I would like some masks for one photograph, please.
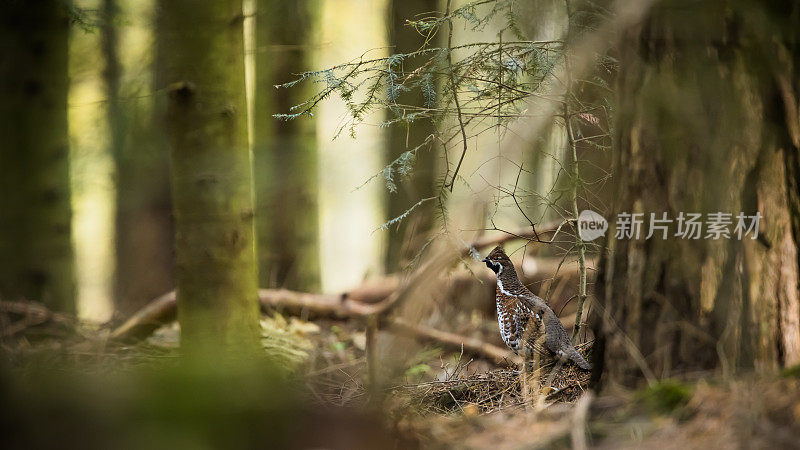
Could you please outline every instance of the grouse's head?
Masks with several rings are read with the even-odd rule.
[[[498,275],[504,270],[509,268],[514,269],[511,261],[500,244],[491,251],[487,257],[482,260],[488,267]]]

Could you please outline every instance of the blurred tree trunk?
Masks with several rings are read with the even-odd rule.
[[[670,0],[657,5],[643,24],[626,31],[620,51],[614,172],[617,185],[608,234],[608,250],[599,280],[598,339],[597,355],[607,381],[634,385],[644,371],[653,379],[696,370],[721,369],[726,375],[745,368],[768,369],[800,362],[800,307],[798,289],[797,219],[797,141],[788,134],[798,113],[786,114],[777,79],[793,80],[791,96],[796,104],[798,89],[798,5],[784,5],[759,11],[751,4],[735,1],[710,4]],[[708,239],[705,223],[700,240],[675,237],[676,223],[672,224],[668,240],[659,233],[645,241],[650,213],[664,213],[674,220],[681,213],[702,213],[704,223],[712,212],[732,213],[731,239]],[[614,239],[616,216],[622,213],[645,213],[645,222],[640,239]],[[762,214],[758,239],[733,235],[739,212],[749,215]]]
[[[245,90],[242,5],[240,0],[221,0],[213,2],[200,2],[189,0],[162,0],[159,5],[159,35],[162,48],[163,73],[169,98],[166,123],[171,149],[171,174],[176,234],[178,313],[183,345],[191,352],[204,348],[253,349],[258,343],[257,270],[255,248],[251,152],[248,147]]]
[[[411,176],[403,180],[396,180],[397,192],[387,192],[387,221],[398,217],[422,199],[434,195],[435,188],[436,164],[435,152],[431,144],[423,144],[429,136],[435,132],[435,127],[429,118],[406,123],[399,122],[390,126],[387,147],[387,164],[397,158],[403,153],[422,145],[415,153],[415,161]],[[390,227],[386,250],[385,269],[388,273],[396,271],[406,265],[422,247],[428,238],[428,232],[432,224],[431,218],[433,213],[429,205],[423,205],[397,227]],[[390,8],[390,41],[393,46],[391,53],[395,54],[412,52],[420,49],[425,42],[425,36],[416,31],[414,27],[407,25],[406,20],[417,20],[438,10],[438,0],[392,0]],[[402,108],[407,105],[422,105],[426,102],[419,89],[408,92],[401,92],[396,100],[397,106],[392,113],[400,117],[415,111]],[[409,58],[402,62],[403,73],[407,74],[418,68],[417,58]]]
[[[43,302],[50,308],[65,312],[76,312],[75,295],[76,288],[74,258],[71,236],[71,207],[67,116],[69,19],[63,2],[52,0],[6,1],[0,7],[0,43],[3,55],[0,59],[0,74],[4,98],[0,104],[2,149],[0,153],[0,268],[0,297],[11,299],[21,298]]]
[[[136,98],[122,102],[120,96],[125,87],[120,83],[123,72],[119,41],[119,20],[121,7],[120,0],[104,0],[102,7],[102,48],[105,65],[104,75],[110,142],[109,154],[114,157],[116,169],[115,267],[114,298],[116,311],[123,316],[129,315],[153,299],[174,287],[173,262],[173,236],[170,199],[167,149],[156,112],[153,97]]]
[[[279,287],[308,291],[318,290],[320,282],[317,165],[317,156],[314,122],[305,118],[281,122],[272,116],[277,113],[290,114],[290,108],[308,98],[308,91],[299,87],[275,89],[275,85],[293,80],[297,74],[309,70],[310,46],[315,43],[314,11],[318,6],[316,0],[305,0],[290,2],[278,0],[258,0],[256,18],[254,124],[254,156],[256,188],[256,216],[259,257],[260,286]]]
[[[542,198],[532,200],[526,206],[529,215],[540,219],[545,223],[563,219],[560,211],[571,211],[571,199],[558,193],[571,188],[559,176],[563,176],[561,164],[568,161],[571,156],[567,140],[565,123],[560,118],[555,116],[546,124],[541,126],[541,131],[532,137],[523,162],[528,173],[521,174],[525,184],[519,187],[529,189]],[[568,22],[564,0],[533,0],[515,5],[515,10],[520,17],[528,19],[520,22],[521,29],[530,40],[538,41],[565,40]],[[526,106],[530,109],[542,108],[539,98],[534,97],[527,100],[531,103]],[[528,75],[527,83],[537,83],[545,77],[538,73],[536,77]],[[515,39],[511,33],[505,33],[504,40]],[[559,79],[555,82],[560,86],[564,82]],[[553,85],[553,93],[558,92],[557,88]]]

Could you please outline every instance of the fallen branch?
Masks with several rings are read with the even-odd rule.
[[[481,356],[492,360],[496,363],[511,362],[519,364],[522,360],[511,351],[494,345],[475,338],[471,338],[456,334],[443,331],[423,325],[410,323],[400,318],[389,318],[386,323],[388,326],[389,330],[411,337],[424,342],[433,342],[450,350],[457,351],[462,349],[466,353]]]
[[[309,314],[315,317],[323,317],[339,319],[379,317],[390,305],[391,298],[377,304],[364,304],[352,301],[337,295],[318,295],[282,290],[274,290],[260,289],[259,294],[260,305],[266,309],[277,309],[292,315]],[[424,342],[434,342],[449,349],[456,350],[463,348],[465,352],[485,357],[499,363],[504,361],[517,362],[518,357],[510,351],[474,338],[470,338],[417,324],[411,324],[400,318],[381,319],[381,324],[387,326],[389,330],[412,337]],[[173,291],[156,299],[111,333],[110,339],[122,340],[147,336],[160,325],[175,318],[176,304],[175,292]]]
[[[372,318],[376,324],[381,323],[388,326],[390,330],[411,336],[422,341],[432,341],[454,350],[463,349],[467,352],[491,359],[496,362],[511,361],[518,362],[518,357],[507,350],[482,341],[407,322],[399,318],[386,318],[389,312],[401,302],[415,282],[424,277],[437,276],[429,267],[443,265],[443,261],[434,258],[403,281],[399,275],[391,275],[376,281],[369,281],[350,291],[338,295],[302,293],[283,289],[259,289],[258,296],[262,310],[278,310],[286,314],[315,318],[322,317],[342,320],[351,318],[368,319]],[[141,339],[149,335],[160,325],[175,320],[177,313],[176,292],[172,291],[156,299],[140,310],[111,332],[110,339],[115,340]],[[515,239],[534,237],[532,229],[490,237],[482,236],[470,246],[477,249],[499,244]],[[557,232],[563,224],[549,226],[538,233]],[[462,254],[469,254],[471,248],[466,248]]]
[[[54,312],[42,304],[33,302],[4,301],[0,301],[0,312],[5,313],[9,313],[22,316],[22,318],[12,323],[10,321],[6,323],[7,318],[3,317],[0,321],[0,337],[8,337],[23,331],[28,328],[50,322],[61,325],[71,326],[76,322],[75,317],[68,314]]]
[[[313,294],[280,289],[259,289],[258,295],[262,310],[278,310],[290,315],[312,318],[330,318],[335,319],[362,318],[374,314],[386,314],[396,303],[402,295],[401,283],[398,276],[390,276],[376,281],[371,281],[343,294]],[[110,338],[115,340],[140,339],[146,337],[162,324],[175,320],[177,309],[175,291],[171,291],[154,300],[135,313],[122,324],[112,331]],[[538,263],[534,273],[523,274],[531,278],[540,273],[553,273],[558,265],[558,258],[547,258]],[[493,283],[493,278],[487,274],[480,279],[485,283]],[[455,286],[459,284],[460,278],[451,280],[451,285]],[[472,279],[473,275],[463,275]],[[561,271],[566,274],[571,271]]]
[[[347,294],[339,295],[313,294],[280,289],[260,289],[258,293],[259,301],[263,310],[278,310],[289,315],[304,316],[316,318],[321,317],[336,319],[363,318],[373,315],[381,315],[387,313],[397,300],[397,295],[393,294],[376,303],[363,303],[352,299]],[[116,340],[123,340],[135,338],[141,339],[149,335],[160,325],[175,320],[177,309],[176,291],[171,291],[153,301],[137,312],[121,325],[112,331],[110,338]]]
[[[176,295],[175,291],[171,291],[152,301],[136,312],[123,323],[112,331],[109,338],[113,340],[126,340],[136,338],[144,338],[150,335],[156,329],[160,326],[176,319],[177,315]]]

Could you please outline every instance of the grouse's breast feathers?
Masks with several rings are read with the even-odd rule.
[[[497,276],[496,301],[498,320],[502,339],[515,353],[529,356],[533,350],[535,342],[543,335],[545,347],[551,352],[560,358],[571,360],[581,368],[588,370],[592,367],[573,346],[565,329],[556,315],[544,300],[534,294],[520,282],[513,264],[501,246],[496,246],[483,261]]]

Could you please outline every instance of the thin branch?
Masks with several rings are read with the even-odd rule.
[[[497,363],[510,362],[519,363],[520,358],[508,349],[502,348],[475,338],[471,338],[439,330],[434,328],[419,324],[413,324],[400,318],[393,318],[388,321],[389,329],[402,334],[410,336],[422,341],[433,342],[444,347],[449,350],[457,350],[461,349],[465,352],[482,356],[492,360]]]
[[[564,118],[569,148],[572,153],[572,174],[573,182],[572,203],[574,219],[576,223],[576,231],[575,236],[578,253],[579,275],[579,286],[578,299],[575,322],[573,329],[572,341],[577,342],[582,325],[583,310],[587,295],[586,246],[580,234],[580,230],[577,221],[579,217],[578,201],[580,184],[579,161],[577,155],[577,145],[572,127],[572,118],[570,110],[570,98],[573,93],[573,83],[570,64],[569,51],[565,50],[564,55],[566,86],[565,101],[563,107]],[[572,20],[572,12],[569,0],[565,0],[567,15],[567,35],[568,39]]]
[[[452,192],[454,187],[455,181],[466,154],[468,149],[467,138],[464,123],[462,119],[461,105],[459,101],[452,59],[452,46],[453,26],[452,19],[448,19],[448,25],[447,58],[449,69],[450,82],[452,87],[453,98],[457,113],[457,118],[462,138],[463,149],[449,184],[444,186]],[[450,16],[451,0],[447,0],[447,4],[445,16]]]

